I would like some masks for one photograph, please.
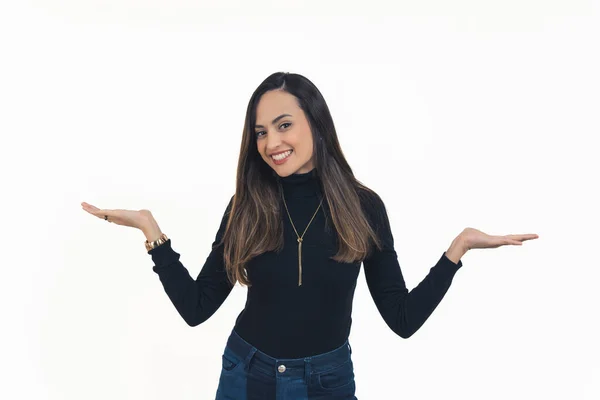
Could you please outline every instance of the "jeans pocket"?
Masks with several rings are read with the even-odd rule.
[[[342,364],[329,370],[317,374],[317,383],[320,388],[326,390],[333,390],[343,388],[354,383],[353,363],[350,359]]]
[[[222,368],[224,372],[230,372],[234,370],[240,365],[242,364],[242,363],[238,356],[234,353],[228,349],[225,349],[225,350],[222,356]]]

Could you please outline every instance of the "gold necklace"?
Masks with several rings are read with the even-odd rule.
[[[299,236],[297,231],[294,225],[288,210],[287,205],[285,199],[282,192],[283,201],[291,223],[295,232],[297,237],[298,245],[299,277],[298,286],[301,286],[302,282],[302,271],[301,256],[303,237],[322,204],[324,198],[322,198],[320,203],[318,207],[310,221],[307,226],[302,236]]]

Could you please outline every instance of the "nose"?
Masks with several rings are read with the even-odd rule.
[[[266,149],[269,154],[273,151],[275,151],[279,148],[281,147],[281,140],[280,136],[276,131],[275,133],[267,134],[266,141],[267,141],[266,148]]]

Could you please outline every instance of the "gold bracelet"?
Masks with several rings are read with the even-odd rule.
[[[165,243],[168,239],[167,235],[163,233],[157,240],[150,242],[149,243],[147,239],[145,242],[145,246],[147,251],[149,251]]]

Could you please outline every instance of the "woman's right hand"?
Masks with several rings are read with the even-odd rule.
[[[108,221],[120,225],[132,227],[140,229],[147,225],[152,218],[151,211],[143,209],[138,211],[119,209],[100,209],[92,205],[85,202],[81,203],[83,209],[89,213],[101,219],[105,220],[105,215],[108,216]]]

